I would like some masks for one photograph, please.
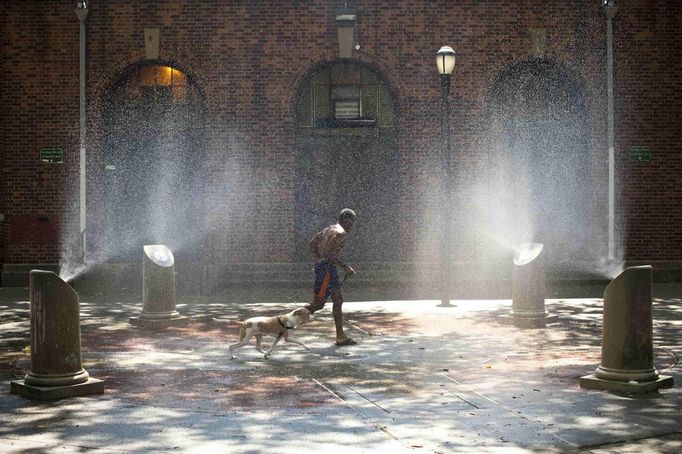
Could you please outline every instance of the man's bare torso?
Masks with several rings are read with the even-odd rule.
[[[347,233],[339,223],[329,226],[317,233],[310,241],[310,246],[312,254],[318,259],[322,259],[334,264],[338,264],[341,251],[345,245],[347,238]]]

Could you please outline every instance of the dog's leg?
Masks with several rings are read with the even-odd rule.
[[[285,341],[291,342],[301,346],[307,350],[309,350],[311,349],[300,340],[292,336],[286,336],[285,339]]]
[[[252,331],[250,330],[245,330],[240,336],[240,341],[236,343],[229,346],[229,350],[231,359],[235,359],[234,358],[233,350],[240,348],[248,343],[250,339],[252,336]]]
[[[259,352],[264,353],[265,353],[262,349],[261,345],[263,336],[262,334],[257,334],[255,335],[256,341],[256,348]]]
[[[247,342],[243,342],[241,341],[239,342],[238,342],[229,346],[230,358],[233,359],[234,359],[233,349],[234,350],[240,348],[245,345],[247,344]]]
[[[281,334],[277,336],[273,342],[269,350],[265,353],[264,357],[267,358],[271,355],[274,350],[275,346],[279,343],[280,340],[283,336],[283,334]]]

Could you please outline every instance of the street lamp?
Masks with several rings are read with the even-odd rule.
[[[450,152],[450,109],[449,96],[452,74],[454,70],[456,57],[453,48],[444,45],[437,53],[436,64],[441,80],[441,106],[442,115],[441,124],[442,146],[441,154],[442,166],[442,188],[441,195],[442,201],[441,206],[444,211],[443,216],[443,225],[441,241],[441,265],[442,287],[441,306],[450,307],[450,296],[451,262],[453,245],[452,238],[452,211],[447,207],[451,204],[452,188],[452,179]]]

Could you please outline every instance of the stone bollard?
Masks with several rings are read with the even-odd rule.
[[[172,253],[166,245],[146,245],[143,249],[143,311],[139,317],[130,317],[130,323],[137,326],[149,328],[161,328],[184,325],[189,322],[188,317],[181,316],[176,309],[174,258]]]
[[[514,257],[514,264],[512,278],[512,315],[503,317],[505,321],[521,328],[544,328],[547,323],[557,322],[558,317],[548,315],[545,308],[546,286],[546,280],[544,264],[544,258],[541,254],[544,245],[540,243],[524,243],[515,250]]]
[[[602,347],[601,364],[592,375],[581,377],[580,384],[581,388],[606,390],[629,393],[643,393],[673,386],[673,377],[659,375],[653,364],[652,280],[652,266],[636,266],[627,268],[609,284],[604,293]]]
[[[54,400],[62,398],[95,394],[104,392],[104,382],[93,378],[81,366],[79,297],[77,293],[65,282],[51,271],[33,270],[29,273],[31,324],[30,332],[31,354],[31,369],[24,379],[11,382],[10,391],[28,398],[43,400]]]

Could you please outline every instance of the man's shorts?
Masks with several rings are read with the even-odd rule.
[[[319,260],[315,265],[314,269],[315,275],[314,292],[316,299],[325,302],[328,298],[336,289],[340,288],[340,284],[337,271],[336,266],[324,260]]]

